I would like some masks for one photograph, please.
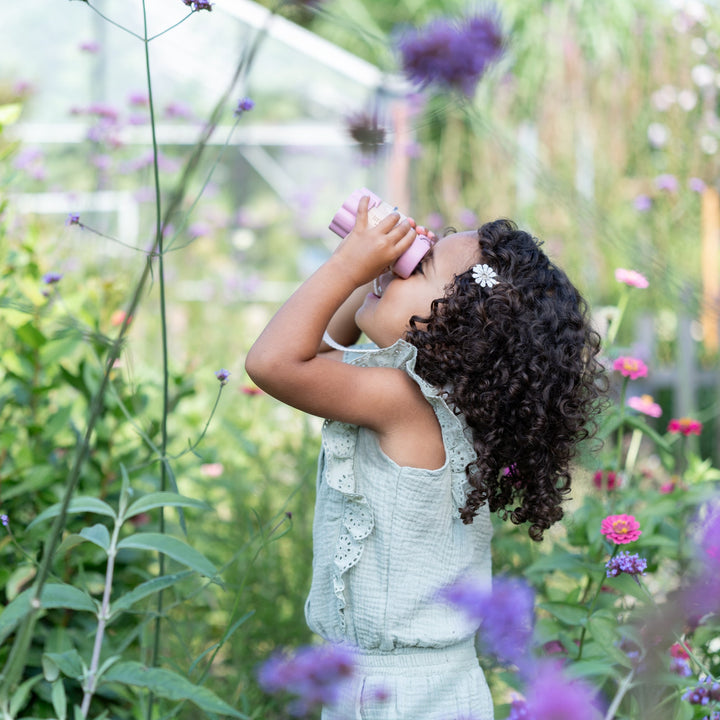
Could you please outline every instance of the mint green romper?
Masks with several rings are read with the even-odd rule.
[[[451,410],[440,392],[415,374],[416,348],[401,339],[389,348],[369,350],[360,346],[346,350],[344,361],[360,366],[401,368],[417,383],[434,410],[440,425],[447,458],[442,468],[432,470],[400,466],[384,454],[372,430],[336,421],[324,422],[313,533],[314,549],[312,584],[305,608],[308,627],[328,641],[348,643],[359,648],[358,671],[344,687],[340,703],[323,709],[322,720],[493,720],[492,700],[475,652],[474,638],[478,628],[464,613],[437,599],[439,591],[469,573],[491,585],[490,543],[492,528],[487,507],[483,507],[470,525],[463,524],[457,509],[464,506],[467,487],[465,467],[476,456],[465,421]]]

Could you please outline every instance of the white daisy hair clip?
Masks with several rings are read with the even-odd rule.
[[[482,287],[492,288],[499,283],[496,272],[488,264],[477,264],[472,269],[473,280]]]

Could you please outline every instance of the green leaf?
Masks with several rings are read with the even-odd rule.
[[[0,106],[0,127],[13,124],[20,118],[22,107],[22,103],[6,103]]]
[[[556,602],[547,602],[545,603],[539,603],[538,607],[545,610],[565,624],[575,626],[584,626],[587,616],[587,610],[572,604]]]
[[[627,668],[632,668],[632,664],[626,653],[623,652],[618,646],[622,638],[617,621],[609,618],[599,613],[595,613],[588,621],[588,630],[594,640],[603,650],[611,660]]]
[[[81,530],[80,535],[101,548],[106,552],[108,552],[110,545],[110,535],[108,529],[102,524],[99,523]]]
[[[58,720],[66,720],[67,716],[67,700],[63,680],[58,678],[52,685],[51,698],[54,710]]]
[[[642,419],[641,417],[633,415],[627,415],[624,420],[628,426],[639,430],[653,441],[657,447],[669,453],[673,451],[665,438],[659,434]]]
[[[16,717],[17,713],[26,705],[30,692],[34,686],[36,684],[43,679],[43,675],[39,674],[23,682],[13,694],[10,704],[10,717]]]
[[[171,492],[155,492],[144,496],[132,503],[124,515],[124,519],[129,518],[156,508],[172,506],[179,507],[195,507],[206,510],[210,510],[210,507],[205,503],[196,499],[187,497]]]
[[[31,321],[15,329],[15,331],[19,339],[34,350],[36,350],[46,343],[46,338],[34,325],[32,321]]]
[[[158,533],[138,533],[125,538],[118,544],[118,549],[137,549],[161,552],[207,577],[214,577],[217,572],[216,568],[206,557],[186,543],[172,536]]]
[[[110,616],[111,620],[121,613],[126,611],[136,603],[148,596],[165,589],[190,576],[192,572],[188,570],[173,574],[157,577],[142,583],[127,593],[111,604],[110,611]]]
[[[119,663],[110,668],[102,679],[101,684],[116,682],[128,685],[146,688],[156,695],[170,700],[179,701],[186,700],[192,702],[204,711],[216,713],[246,720],[250,720],[248,716],[237,711],[207,688],[195,685],[185,678],[171,671],[160,668],[149,668],[137,662],[128,661]]]
[[[73,649],[60,653],[47,652],[43,654],[43,668],[52,666],[69,678],[81,681],[85,675],[86,669],[82,660],[77,650]],[[46,678],[51,681],[47,671]]]
[[[67,514],[88,513],[94,513],[108,516],[116,519],[116,514],[112,507],[103,501],[90,496],[81,496],[71,500],[68,506]],[[37,524],[60,514],[62,503],[57,503],[52,506],[41,513],[27,526],[27,530],[31,529]]]
[[[70,585],[54,583],[48,583],[43,588],[41,595],[41,609],[65,608],[96,613],[97,609],[96,604],[89,595],[83,591]],[[30,588],[19,595],[7,605],[0,615],[0,645],[10,635],[30,610],[30,598],[34,589]]]
[[[565,666],[564,671],[570,678],[597,678],[618,677],[618,674],[613,667],[606,660],[588,659],[589,660],[572,661]]]

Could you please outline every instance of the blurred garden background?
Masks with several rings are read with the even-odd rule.
[[[312,561],[311,531],[320,420],[301,415],[258,392],[243,374],[244,354],[274,310],[336,246],[328,221],[351,190],[367,186],[438,233],[508,216],[537,235],[586,296],[605,342],[612,403],[600,422],[601,447],[588,445],[579,460],[566,520],[539,546],[522,529],[498,521],[493,561],[497,572],[523,576],[536,592],[536,651],[561,656],[569,675],[591,685],[606,718],[702,718],[719,709],[720,693],[704,706],[682,698],[686,687],[703,678],[717,679],[720,660],[714,606],[683,616],[674,594],[693,584],[698,563],[693,531],[712,515],[720,460],[718,333],[720,319],[720,8],[715,0],[511,0],[475,6],[463,0],[343,0],[279,2],[172,0],[28,0],[3,8],[0,107],[0,584],[0,705],[4,718],[286,717],[285,702],[258,687],[257,667],[277,649],[313,643],[302,614]],[[475,13],[489,13],[502,29],[504,48],[471,91],[435,82],[420,87],[404,70],[400,41],[441,18],[460,24]],[[605,562],[613,551],[601,534],[600,520],[613,513],[634,514],[644,531],[634,546],[647,562],[646,589],[626,577],[602,594]],[[482,658],[501,719],[525,689],[511,666],[488,655]],[[666,642],[646,643],[648,613],[658,613],[673,636]],[[647,372],[627,373],[622,358],[638,360]],[[691,672],[672,669],[679,653]]]

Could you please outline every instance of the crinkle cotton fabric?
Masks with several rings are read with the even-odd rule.
[[[491,586],[490,545],[492,529],[488,508],[483,506],[471,525],[464,525],[459,514],[468,489],[465,468],[476,456],[465,421],[450,408],[441,391],[425,382],[415,372],[416,348],[401,340],[384,349],[351,348],[343,359],[358,366],[401,368],[415,381],[434,410],[441,429],[446,455],[444,466],[433,470],[400,466],[384,454],[373,431],[338,421],[326,421],[323,428],[313,535],[314,551],[312,583],[305,610],[308,627],[330,642],[348,642],[361,649],[360,674],[349,686],[340,705],[323,711],[323,720],[347,719],[368,720],[492,720],[492,702],[472,644],[478,623],[438,598],[438,592],[469,573]],[[386,698],[379,685],[388,686]]]

